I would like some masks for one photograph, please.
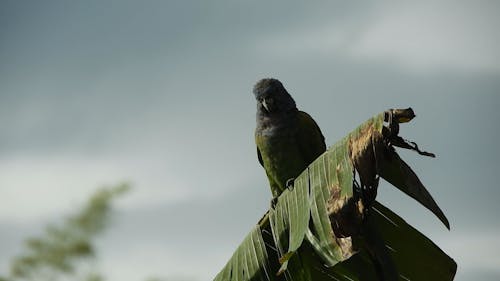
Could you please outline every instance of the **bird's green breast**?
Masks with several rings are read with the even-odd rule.
[[[300,172],[306,168],[307,164],[300,153],[295,132],[291,127],[288,131],[286,128],[272,134],[262,134],[256,133],[256,143],[262,157],[263,165],[265,169],[271,185],[279,190],[273,190],[273,193],[281,193],[285,188],[285,184],[288,179],[296,177]]]

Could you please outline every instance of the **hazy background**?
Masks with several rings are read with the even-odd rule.
[[[99,185],[130,181],[135,188],[117,203],[117,213],[109,230],[99,240],[98,266],[109,280],[143,280],[148,276],[162,276],[177,280],[210,280],[220,270],[242,239],[269,206],[270,193],[264,173],[257,161],[253,139],[255,103],[250,89],[260,77],[280,78],[301,108],[316,118],[330,146],[364,120],[387,108],[413,106],[418,118],[401,129],[401,134],[438,155],[436,160],[401,150],[401,155],[412,166],[449,218],[453,229],[449,232],[429,212],[387,184],[381,185],[378,198],[435,241],[458,262],[457,280],[500,280],[500,207],[500,190],[495,180],[500,170],[499,128],[500,84],[500,1],[362,1],[321,1],[313,4],[303,1],[0,1],[0,275],[8,272],[9,258],[21,252],[23,239],[41,233],[43,226],[76,210]]]

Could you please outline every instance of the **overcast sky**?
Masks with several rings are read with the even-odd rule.
[[[151,276],[208,281],[221,269],[242,239],[266,210],[271,196],[265,175],[257,161],[253,136],[255,121],[255,102],[250,89],[259,78],[278,77],[296,100],[299,108],[311,114],[321,127],[329,146],[369,117],[388,108],[413,106],[418,118],[403,127],[400,134],[417,142],[421,148],[438,154],[436,159],[424,158],[412,152],[401,152],[401,156],[412,166],[451,221],[451,231],[447,231],[433,215],[386,183],[380,186],[378,198],[442,247],[458,264],[457,280],[500,280],[500,253],[499,189],[495,179],[500,169],[499,129],[500,85],[500,1],[321,1],[315,4],[298,1],[60,1],[0,1],[0,275],[8,272],[9,258],[21,252],[23,239],[41,232],[44,225],[76,210],[97,187],[127,181],[133,184],[133,190],[117,202],[117,212],[110,229],[99,240],[99,268],[109,280],[133,281]]]

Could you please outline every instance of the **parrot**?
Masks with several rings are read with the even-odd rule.
[[[258,160],[265,170],[270,186],[273,198],[277,198],[303,170],[326,150],[325,139],[318,125],[310,115],[297,109],[295,101],[279,80],[272,78],[263,78],[256,83],[253,90],[257,104],[255,138]]]
[[[253,91],[257,104],[255,139],[258,160],[263,167],[268,178],[272,195],[271,206],[273,208],[282,192],[293,185],[293,180],[317,158],[327,150],[325,139],[318,125],[310,115],[303,111],[298,110],[294,100],[279,80],[272,78],[265,78],[258,81],[253,87]],[[372,219],[368,219],[361,228],[360,233],[365,245],[364,247],[374,264],[377,271],[378,280],[398,280],[398,273],[375,224]]]

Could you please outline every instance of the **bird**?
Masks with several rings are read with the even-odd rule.
[[[271,201],[271,209],[275,206],[279,195],[287,188],[293,185],[293,180],[317,158],[326,151],[325,139],[319,127],[313,118],[305,112],[298,110],[294,100],[279,80],[272,78],[265,78],[258,81],[253,87],[253,91],[257,104],[255,138],[258,160],[265,170],[273,197]],[[360,228],[360,236],[364,243],[363,247],[367,252],[372,260],[378,275],[378,280],[398,280],[398,274],[393,262],[378,231],[377,225],[371,220],[367,220]]]
[[[253,87],[253,91],[257,104],[255,138],[258,160],[263,167],[268,178],[272,195],[275,200],[309,164],[326,151],[325,139],[319,127],[313,118],[305,112],[298,110],[294,100],[279,80],[272,78],[265,78],[258,81]]]

